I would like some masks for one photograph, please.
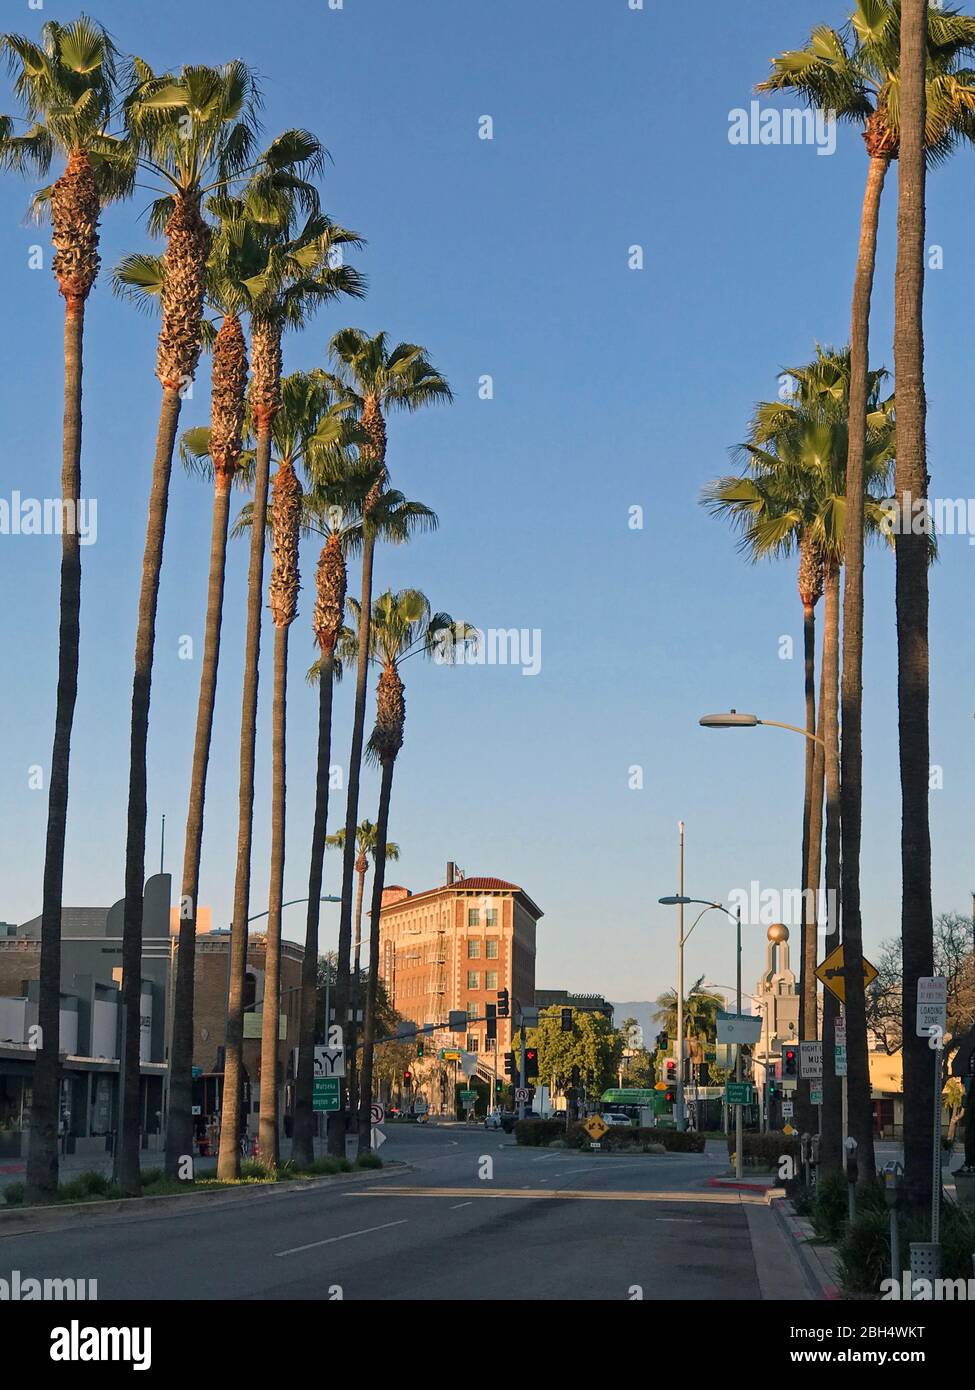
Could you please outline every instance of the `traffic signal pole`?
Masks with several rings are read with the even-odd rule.
[[[520,1017],[520,1083],[520,1087],[523,1091],[527,1085],[526,1035],[526,1027],[523,1016],[519,1009]],[[525,1120],[525,1100],[518,1100],[518,1120]]]

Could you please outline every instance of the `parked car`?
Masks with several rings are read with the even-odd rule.
[[[608,1126],[623,1126],[630,1127],[632,1124],[631,1118],[626,1114],[615,1112],[604,1112],[601,1116],[604,1123]]]

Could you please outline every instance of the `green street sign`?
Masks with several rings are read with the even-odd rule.
[[[730,1105],[749,1105],[753,1103],[753,1088],[751,1082],[727,1082],[726,1087],[726,1102]]]
[[[817,1105],[821,1105],[823,1102],[823,1092],[821,1088],[810,1086],[810,1099],[812,1104]]]
[[[338,1111],[341,1107],[341,1096],[340,1091],[341,1079],[337,1077],[314,1077],[313,1082],[313,1111],[320,1112]]]
[[[716,1050],[705,1050],[704,1057],[705,1061],[709,1063],[716,1063],[717,1059],[717,1054]]]
[[[476,1090],[466,1089],[462,1089],[459,1094],[461,1099],[464,1101],[475,1101],[478,1094]]]

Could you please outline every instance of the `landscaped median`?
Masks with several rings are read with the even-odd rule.
[[[204,1176],[185,1181],[168,1179],[162,1169],[144,1170],[142,1174],[142,1194],[138,1197],[126,1197],[110,1178],[97,1172],[84,1173],[59,1186],[58,1196],[50,1204],[24,1206],[24,1183],[9,1184],[2,1192],[4,1200],[0,1205],[0,1227],[49,1222],[52,1218],[89,1213],[98,1215],[134,1211],[159,1211],[189,1203],[205,1203],[245,1199],[248,1194],[273,1191],[287,1186],[303,1188],[327,1184],[331,1181],[371,1174],[380,1169],[400,1170],[403,1164],[385,1165],[378,1155],[367,1152],[353,1163],[343,1158],[324,1157],[299,1170],[290,1160],[271,1170],[255,1159],[241,1163],[241,1177],[235,1181],[222,1181],[214,1177]]]
[[[667,1129],[614,1126],[608,1127],[598,1141],[599,1149],[592,1149],[594,1141],[582,1123],[571,1123],[567,1125],[562,1120],[519,1120],[514,1127],[515,1140],[519,1145],[589,1150],[595,1152],[660,1154],[677,1152],[692,1153],[704,1153],[706,1140],[703,1134],[693,1131],[681,1132]]]

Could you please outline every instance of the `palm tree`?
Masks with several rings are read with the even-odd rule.
[[[278,463],[271,486],[272,565],[270,583],[270,608],[275,628],[272,751],[271,871],[265,960],[259,1136],[262,1159],[272,1167],[278,1160],[278,1029],[280,994],[280,955],[285,849],[287,668],[290,627],[297,615],[299,543],[303,516],[303,490],[296,471],[299,466],[314,474],[317,457],[341,445],[349,405],[337,404],[323,373],[294,373],[282,380],[279,411],[275,414],[272,432]]]
[[[127,124],[141,167],[163,182],[163,190],[153,207],[151,229],[164,231],[167,244],[163,259],[162,324],[158,340],[156,373],[162,388],[138,610],[132,702],[126,848],[123,941],[123,1034],[119,1140],[116,1152],[116,1174],[124,1192],[139,1193],[139,1015],[147,800],[146,756],[156,613],[168,504],[169,482],[183,396],[194,377],[202,345],[204,297],[211,231],[201,211],[205,194],[243,172],[252,161],[258,93],[251,72],[238,61],[221,68],[185,67],[179,76],[157,77],[140,59],[134,60],[137,83],[126,102]]]
[[[354,923],[353,965],[351,979],[348,1085],[351,1109],[357,1110],[356,1095],[357,1054],[356,1041],[357,1015],[359,1004],[359,987],[361,971],[361,923],[365,878],[368,871],[370,855],[375,855],[377,826],[365,818],[357,828],[355,869],[357,877]],[[385,849],[385,862],[397,861],[400,856],[399,846],[394,842],[387,842]],[[340,849],[344,849],[345,831],[343,827],[333,835],[327,837],[327,843]]]
[[[928,1119],[934,1102],[934,1084],[928,1040],[917,1037],[914,1022],[918,978],[933,975],[933,942],[929,800],[928,547],[926,537],[901,526],[895,539],[900,774],[902,791],[902,872],[903,1008],[906,1184],[910,1200],[920,1206],[932,1198],[932,1169]],[[896,492],[902,515],[928,494],[923,338],[923,295],[925,239],[926,131],[931,119],[930,89],[925,85],[925,52],[937,35],[936,12],[929,13],[926,0],[903,0],[900,64],[901,140],[895,304],[895,366],[898,397]]]
[[[848,509],[844,562],[842,690],[841,807],[843,930],[848,1031],[851,1039],[866,1037],[859,874],[862,815],[862,672],[864,516],[861,510],[868,392],[869,323],[881,195],[891,161],[897,156],[900,133],[900,46],[901,5],[898,0],[857,0],[847,37],[824,25],[817,28],[805,50],[784,54],[772,63],[772,77],[758,87],[762,91],[795,91],[814,104],[863,125],[863,136],[870,160],[863,202],[851,316],[851,364],[847,474]],[[970,130],[975,106],[975,73],[960,67],[960,58],[975,52],[975,20],[954,10],[935,10],[929,18],[921,83],[926,87],[926,109],[922,140],[928,159],[944,160],[961,135]],[[870,1181],[874,1171],[872,1126],[869,1122],[869,1084],[851,1064],[851,1116],[860,1115],[859,1164],[862,1181]]]
[[[386,858],[388,818],[395,761],[402,746],[405,720],[405,694],[400,669],[405,660],[419,653],[449,663],[458,651],[476,642],[476,630],[442,612],[433,614],[427,597],[418,590],[406,589],[394,593],[388,590],[376,599],[369,628],[370,656],[381,668],[377,686],[377,715],[366,753],[382,770],[373,859],[374,864],[367,994],[365,1008],[358,1130],[360,1154],[371,1147],[370,1107],[372,1090],[379,966],[380,922]],[[349,598],[348,606],[355,623],[343,648],[350,658],[359,655],[358,644],[363,628],[359,603]],[[348,855],[349,839],[347,827],[343,851]]]
[[[362,548],[362,509],[379,473],[376,464],[344,455],[327,457],[324,474],[314,493],[306,497],[309,529],[324,528],[329,535],[317,571],[317,597],[313,625],[321,656],[308,674],[319,686],[319,725],[316,794],[309,876],[309,896],[303,969],[301,1031],[295,1089],[294,1139],[292,1155],[300,1165],[313,1157],[313,1122],[312,1109],[314,1022],[314,964],[317,959],[319,925],[328,811],[331,740],[332,685],[343,666],[335,648],[340,636],[347,636],[342,626],[347,580],[344,555]],[[373,526],[377,539],[394,544],[406,543],[416,532],[436,530],[438,517],[424,504],[406,500],[398,490],[383,488],[373,509]],[[355,1054],[350,1048],[350,1082],[354,1080]],[[348,438],[361,444],[360,432],[353,427]],[[358,977],[353,986],[358,996]],[[330,1031],[326,1021],[325,1038]]]
[[[361,449],[364,460],[376,466],[376,479],[363,507],[362,574],[355,701],[348,781],[338,953],[337,1015],[345,1028],[348,1008],[356,824],[358,820],[360,773],[364,736],[374,553],[377,539],[376,514],[387,480],[387,444],[386,417],[391,410],[415,411],[426,405],[453,400],[447,380],[431,365],[422,347],[402,342],[390,350],[385,332],[370,338],[362,330],[350,328],[338,332],[331,341],[329,352],[336,369],[336,382],[354,405],[367,441]],[[329,1124],[330,1150],[344,1152],[344,1134],[341,1121]]]
[[[716,1035],[716,1014],[725,1008],[725,999],[704,987],[704,977],[700,976],[692,985],[684,1001],[683,1009],[686,1038],[698,1038],[712,1041]],[[658,1023],[672,1036],[676,1035],[677,1021],[677,991],[672,989],[661,993],[655,1001],[654,1021]]]
[[[206,303],[221,321],[216,334],[208,323],[204,336],[212,336],[211,426],[187,431],[180,445],[184,465],[205,472],[215,482],[205,634],[185,836],[179,936],[175,985],[166,1144],[166,1166],[169,1177],[180,1177],[183,1157],[192,1152],[192,1076],[195,946],[206,785],[212,734],[221,633],[231,489],[241,461],[248,367],[246,343],[240,316],[251,305],[247,279],[264,268],[259,226],[248,218],[246,203],[223,196],[209,200],[208,207],[219,218],[207,268]],[[165,269],[160,256],[128,256],[115,271],[116,288],[141,303],[162,299]]]
[[[838,720],[834,720],[839,652],[839,588],[848,506],[846,491],[850,354],[818,349],[815,361],[787,373],[796,380],[796,391],[790,400],[760,404],[755,413],[751,442],[742,450],[752,466],[751,476],[722,478],[705,490],[705,499],[715,512],[727,514],[742,533],[741,547],[755,559],[810,547],[822,565],[826,602],[822,675],[825,758],[812,762],[812,782],[807,784],[803,825],[809,829],[806,887],[816,893],[819,881],[819,840],[822,797],[820,776],[824,777],[827,797],[826,876],[829,939],[839,930],[835,915],[840,886]],[[878,370],[869,374],[863,509],[872,535],[888,530],[889,513],[882,503],[889,489],[894,441],[893,402],[879,393],[886,374]],[[816,918],[808,900],[804,911],[801,990],[801,1036],[816,1031]],[[824,1044],[827,1055],[824,1091],[824,1144],[828,1163],[832,1144],[831,1120],[838,1113],[839,1091],[830,1065],[834,1014],[830,1002],[824,1014]],[[851,1030],[849,1053],[851,1095],[858,1095],[852,1077],[867,1076],[866,1037],[854,1039]],[[862,1110],[869,1111],[869,1082]]]
[[[362,275],[339,261],[343,245],[361,245],[361,238],[314,212],[296,233],[291,218],[273,217],[268,225],[265,270],[251,282],[252,374],[249,411],[254,442],[254,512],[267,515],[273,423],[281,403],[282,338],[286,328],[299,328],[321,304],[341,293],[359,297],[365,292]],[[218,1174],[228,1180],[238,1176],[243,1074],[243,1005],[248,937],[258,689],[265,539],[263,528],[251,526],[241,722],[238,837],[228,994],[228,1015]]]
[[[38,1020],[42,1034],[34,1068],[27,1174],[28,1201],[51,1199],[58,1189],[58,1175],[60,939],[71,739],[78,682],[80,635],[81,563],[77,511],[81,495],[82,399],[85,308],[99,269],[99,220],[104,205],[129,193],[134,170],[125,145],[109,132],[115,100],[116,50],[102,28],[83,16],[66,26],[52,20],[43,26],[40,44],[15,34],[0,35],[0,48],[15,76],[15,91],[30,126],[20,135],[14,118],[0,116],[0,167],[46,175],[56,160],[65,164],[54,184],[34,196],[34,212],[50,211],[54,249],[53,271],[65,304],[64,339],[64,401],[61,486],[63,513],[60,585],[59,668],[43,878]]]

